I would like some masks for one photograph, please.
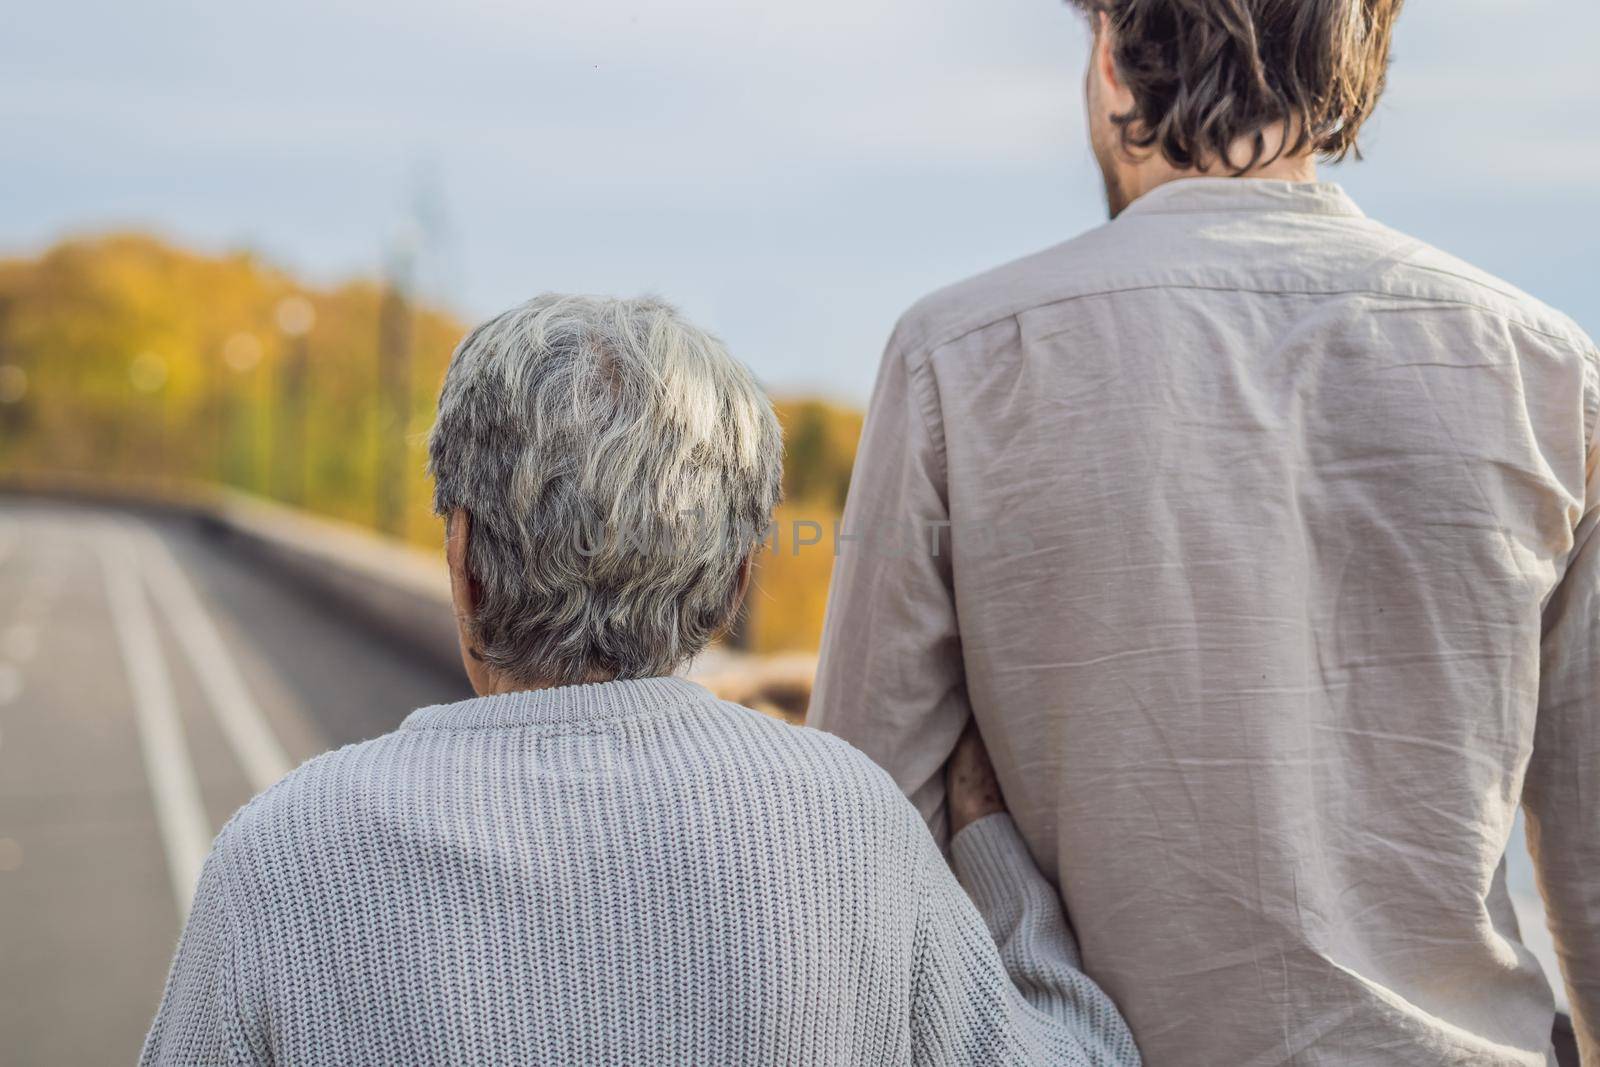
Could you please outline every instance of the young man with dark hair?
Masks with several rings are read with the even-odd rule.
[[[980,726],[1016,825],[1061,890],[1088,970],[1118,1002],[1150,1064],[1545,1064],[1551,1050],[1552,990],[1521,939],[1504,882],[1504,857],[1521,802],[1587,1063],[1600,1057],[1600,356],[1574,324],[1507,285],[1366,217],[1338,186],[1316,182],[1316,160],[1349,154],[1382,89],[1397,0],[1112,0],[1087,6],[1096,33],[1086,84],[1090,126],[1115,221],[1091,233],[933,295],[901,319],[881,367],[847,508],[811,722],[848,738],[893,774],[938,833],[946,827],[943,765],[971,718]],[[888,531],[919,530],[915,551]]]

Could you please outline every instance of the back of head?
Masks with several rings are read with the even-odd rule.
[[[666,675],[703,647],[738,609],[741,567],[769,523],[781,487],[781,433],[769,402],[750,375],[717,340],[683,320],[671,306],[654,299],[625,300],[546,294],[497,316],[469,333],[451,359],[429,445],[437,512],[467,511],[472,523],[466,564],[477,590],[470,631],[480,657],[501,675],[528,685]]]
[[[1384,89],[1392,29],[1403,0],[1071,0],[1112,34],[1115,65],[1133,100],[1133,108],[1116,117],[1123,149],[1138,153],[1157,152],[1175,169],[1245,173],[1279,158],[1313,154],[1334,160],[1358,151],[1357,138]]]

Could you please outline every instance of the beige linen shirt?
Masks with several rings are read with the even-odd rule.
[[[1545,1064],[1553,994],[1520,936],[1504,883],[1504,856],[1520,801],[1589,1064],[1600,1049],[1600,517],[1600,354],[1571,322],[1483,273],[1366,218],[1337,186],[1220,178],[1179,181],[1153,190],[1106,227],[929,297],[900,321],[880,372],[844,518],[811,723],[847,738],[890,771],[941,836],[945,825],[941,768],[970,714],[978,719],[1018,826],[1060,891],[1080,938],[1085,966],[1123,1009],[1151,1065]]]

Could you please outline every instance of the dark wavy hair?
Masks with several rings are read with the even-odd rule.
[[[1392,29],[1404,0],[1068,0],[1092,16],[1105,12],[1114,38],[1114,61],[1135,102],[1132,110],[1116,117],[1124,148],[1135,154],[1157,150],[1177,168],[1206,170],[1215,165],[1239,174],[1282,157],[1309,151],[1332,161],[1360,154],[1357,137],[1385,87]],[[1281,144],[1269,151],[1268,131],[1288,128]],[[1234,159],[1239,140],[1250,139],[1250,156]]]

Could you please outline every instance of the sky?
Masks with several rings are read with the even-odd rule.
[[[400,248],[415,249],[419,286],[472,321],[545,290],[663,295],[725,339],[773,391],[864,402],[897,314],[923,293],[1102,224],[1106,210],[1084,134],[1080,88],[1088,38],[1083,20],[1061,0],[815,0],[799,5],[730,0],[454,0],[233,0],[220,4],[58,0],[12,7],[0,33],[0,254],[32,254],[64,236],[138,227],[211,251],[247,247],[319,283],[378,273]],[[1410,0],[1398,24],[1389,92],[1365,138],[1367,160],[1326,170],[1371,214],[1508,279],[1600,333],[1600,5],[1591,0]]]

